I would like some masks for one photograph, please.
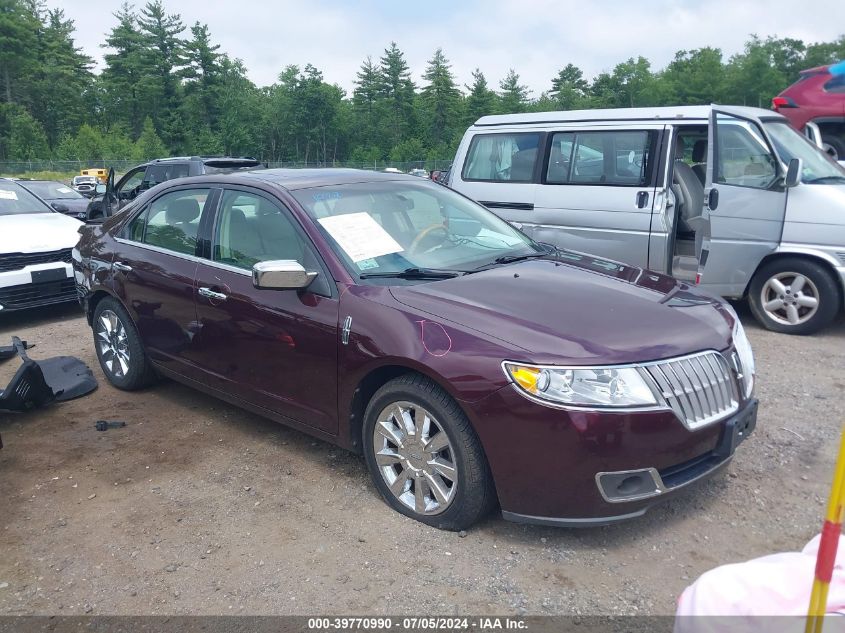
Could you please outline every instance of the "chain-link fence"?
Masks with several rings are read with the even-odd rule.
[[[31,173],[47,172],[77,174],[84,168],[113,168],[116,173],[123,173],[144,161],[129,159],[116,159],[114,160],[40,160],[18,161],[0,161],[0,175],[24,176]],[[448,169],[451,164],[451,159],[434,159],[432,160],[404,161],[368,161],[364,162],[342,161],[321,162],[311,161],[272,161],[265,163],[272,168],[318,168],[337,167],[363,169],[379,171],[386,169],[397,169],[406,173],[414,169],[423,169],[427,171]]]

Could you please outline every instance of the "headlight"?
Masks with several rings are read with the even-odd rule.
[[[741,372],[746,398],[752,394],[756,372],[756,367],[752,349],[743,327],[738,317],[735,316],[735,320],[732,337],[735,349],[741,366],[737,369]]]
[[[503,367],[507,376],[524,395],[554,403],[579,407],[590,407],[603,408],[648,406],[657,404],[657,399],[648,384],[636,368],[595,367],[559,368],[534,366],[505,362]]]

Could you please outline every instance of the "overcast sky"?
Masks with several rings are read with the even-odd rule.
[[[262,86],[273,83],[284,65],[314,63],[328,80],[351,92],[356,71],[367,54],[377,60],[392,39],[403,51],[418,85],[427,60],[437,47],[442,47],[460,84],[470,83],[472,69],[479,66],[494,87],[512,66],[536,96],[549,88],[551,79],[567,62],[579,65],[590,78],[628,58],[643,55],[658,69],[668,64],[677,50],[711,46],[720,47],[726,57],[741,50],[750,33],[798,38],[808,42],[833,40],[845,31],[845,2],[841,0],[807,0],[802,3],[784,0],[492,0],[409,1],[275,0],[271,2],[219,0],[164,0],[168,12],[180,14],[187,27],[197,21],[208,23],[213,38],[229,55],[243,60],[253,81]],[[117,22],[111,14],[121,6],[118,0],[47,0],[48,7],[60,7],[76,23],[78,44],[102,66],[104,34]]]

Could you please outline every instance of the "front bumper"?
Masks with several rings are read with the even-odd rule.
[[[512,521],[569,527],[603,525],[641,516],[654,504],[673,495],[694,482],[715,474],[730,461],[738,445],[752,433],[756,423],[757,403],[755,399],[744,401],[737,412],[723,420],[693,431],[687,430],[671,410],[620,413],[563,411],[532,403],[511,388],[504,388],[473,406],[471,414],[492,470],[504,518]],[[630,475],[643,476],[637,485],[631,485]]]
[[[19,270],[0,272],[0,313],[52,304],[76,301],[78,298],[71,264],[61,261],[27,266]]]

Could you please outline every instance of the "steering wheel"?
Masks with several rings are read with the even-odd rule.
[[[408,248],[408,253],[414,253],[418,251],[424,239],[434,232],[439,230],[443,232],[443,236],[440,242],[445,241],[448,237],[448,229],[442,224],[432,224],[421,231],[414,239]]]

